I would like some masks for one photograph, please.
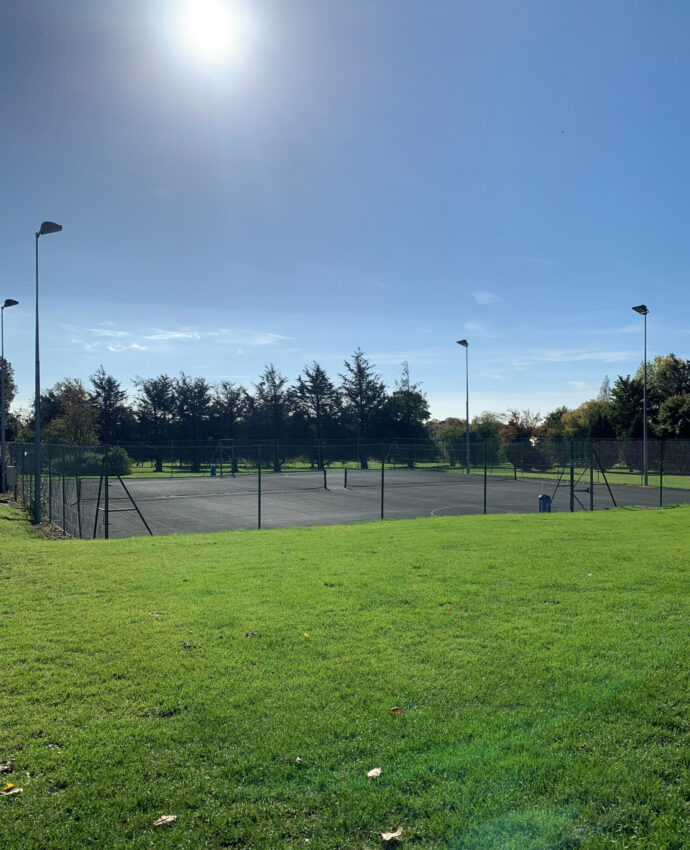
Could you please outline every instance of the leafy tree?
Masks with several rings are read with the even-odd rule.
[[[664,436],[683,439],[690,439],[690,393],[669,396],[660,406],[658,419],[660,433]]]
[[[126,403],[127,393],[113,376],[107,374],[102,365],[89,377],[92,389],[88,397],[98,416],[98,429],[101,441],[105,443],[113,443],[123,438],[125,430],[131,430],[132,414]]]
[[[635,432],[639,430],[640,434],[642,430],[643,386],[642,381],[629,375],[625,377],[619,375],[616,380],[611,390],[610,417],[615,429],[618,439],[636,436]]]
[[[50,399],[57,405],[58,413],[54,416],[46,427],[42,429],[42,438],[47,442],[61,443],[67,445],[92,445],[98,443],[97,430],[97,412],[91,405],[87,391],[79,379],[65,379],[54,386],[49,392]]]
[[[690,394],[690,360],[682,360],[671,353],[664,356],[656,356],[647,366],[647,380],[648,414],[651,420],[657,420],[661,405],[672,396]],[[642,363],[635,376],[638,381],[642,383],[644,372]]]
[[[465,420],[454,417],[449,417],[434,426],[434,433],[437,440],[442,444],[444,456],[450,464],[454,466],[465,458],[466,446],[466,425]]]
[[[16,419],[10,415],[9,409],[11,404],[15,397],[17,389],[14,377],[14,370],[12,364],[5,359],[0,358],[0,370],[4,371],[5,385],[5,409],[6,439],[13,439],[16,433],[18,423]]]
[[[534,468],[539,469],[549,468],[551,460],[538,446],[541,418],[540,414],[532,414],[528,409],[521,412],[514,410],[509,411],[507,422],[502,426],[501,436],[505,458],[516,468],[526,470]]]
[[[354,351],[351,361],[345,361],[345,374],[340,373],[341,383],[340,389],[343,397],[345,409],[358,438],[366,437],[370,434],[370,429],[379,416],[386,401],[386,389],[379,375],[375,373],[373,367],[359,348]],[[360,458],[361,468],[367,468],[368,464],[365,450]]]
[[[385,409],[386,425],[386,432],[397,438],[416,438],[426,436],[425,424],[430,416],[427,398],[420,390],[418,384],[412,384],[410,380],[408,362],[403,362],[400,380],[396,380],[396,388],[387,401]]]
[[[546,415],[542,423],[540,431],[543,439],[555,440],[564,439],[566,434],[565,429],[564,418],[572,411],[566,406],[560,406]]]

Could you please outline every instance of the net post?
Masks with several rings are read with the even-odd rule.
[[[484,442],[483,485],[483,514],[486,515],[487,513],[487,458],[488,450],[487,443],[485,440]]]
[[[380,519],[384,521],[384,493],[385,471],[385,457],[382,453],[381,468],[381,496],[380,515]]]
[[[663,507],[663,458],[664,440],[662,439],[658,441],[659,445],[659,507]]]
[[[327,484],[327,477],[326,470],[327,469],[323,468],[323,486],[326,491],[328,489]]]
[[[590,438],[590,465],[589,488],[589,492],[590,512],[593,512],[594,508],[594,448],[592,440]]]
[[[261,443],[258,446],[258,477],[257,482],[258,504],[258,517],[257,528],[261,530]]]
[[[348,472],[348,468],[349,467],[345,466],[344,471],[344,488],[347,489],[348,484],[347,482]]]

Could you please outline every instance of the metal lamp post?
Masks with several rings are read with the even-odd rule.
[[[469,344],[466,339],[456,341],[458,344],[465,348],[466,358],[466,470],[467,474],[470,474],[470,436],[469,413],[469,382],[468,359],[468,350]]]
[[[647,317],[649,311],[645,304],[633,307],[632,309],[644,317],[644,350],[643,373],[643,469],[644,487],[648,486],[648,428],[647,405],[647,329],[646,331]]]
[[[35,235],[36,303],[35,328],[35,476],[34,499],[34,519],[36,525],[41,523],[41,460],[40,437],[40,367],[39,344],[39,286],[38,263],[38,241],[40,236],[58,232],[63,229],[61,225],[46,220]]]
[[[4,309],[18,304],[19,302],[13,299],[6,299],[0,309],[0,329],[1,367],[2,373],[0,387],[0,406],[1,410],[0,414],[1,444],[1,471],[0,488],[4,494],[7,489],[6,462],[6,446],[5,435],[6,427],[5,396],[5,379],[6,365],[4,355]]]

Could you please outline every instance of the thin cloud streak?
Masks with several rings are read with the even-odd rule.
[[[481,305],[485,305],[502,302],[502,299],[494,293],[487,291],[474,291],[472,294],[477,304]]]

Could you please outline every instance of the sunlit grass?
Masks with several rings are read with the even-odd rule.
[[[10,510],[1,508],[0,633],[3,647],[0,760],[14,759],[13,772],[2,777],[24,791],[0,800],[2,846],[25,848],[130,847],[379,848],[378,832],[403,827],[403,845],[423,848],[686,847],[690,792],[689,660],[687,629],[689,509],[620,511],[573,515],[493,516],[116,541],[43,541]],[[176,824],[154,827],[156,817],[176,813]],[[383,768],[377,780],[365,777],[372,767]]]

